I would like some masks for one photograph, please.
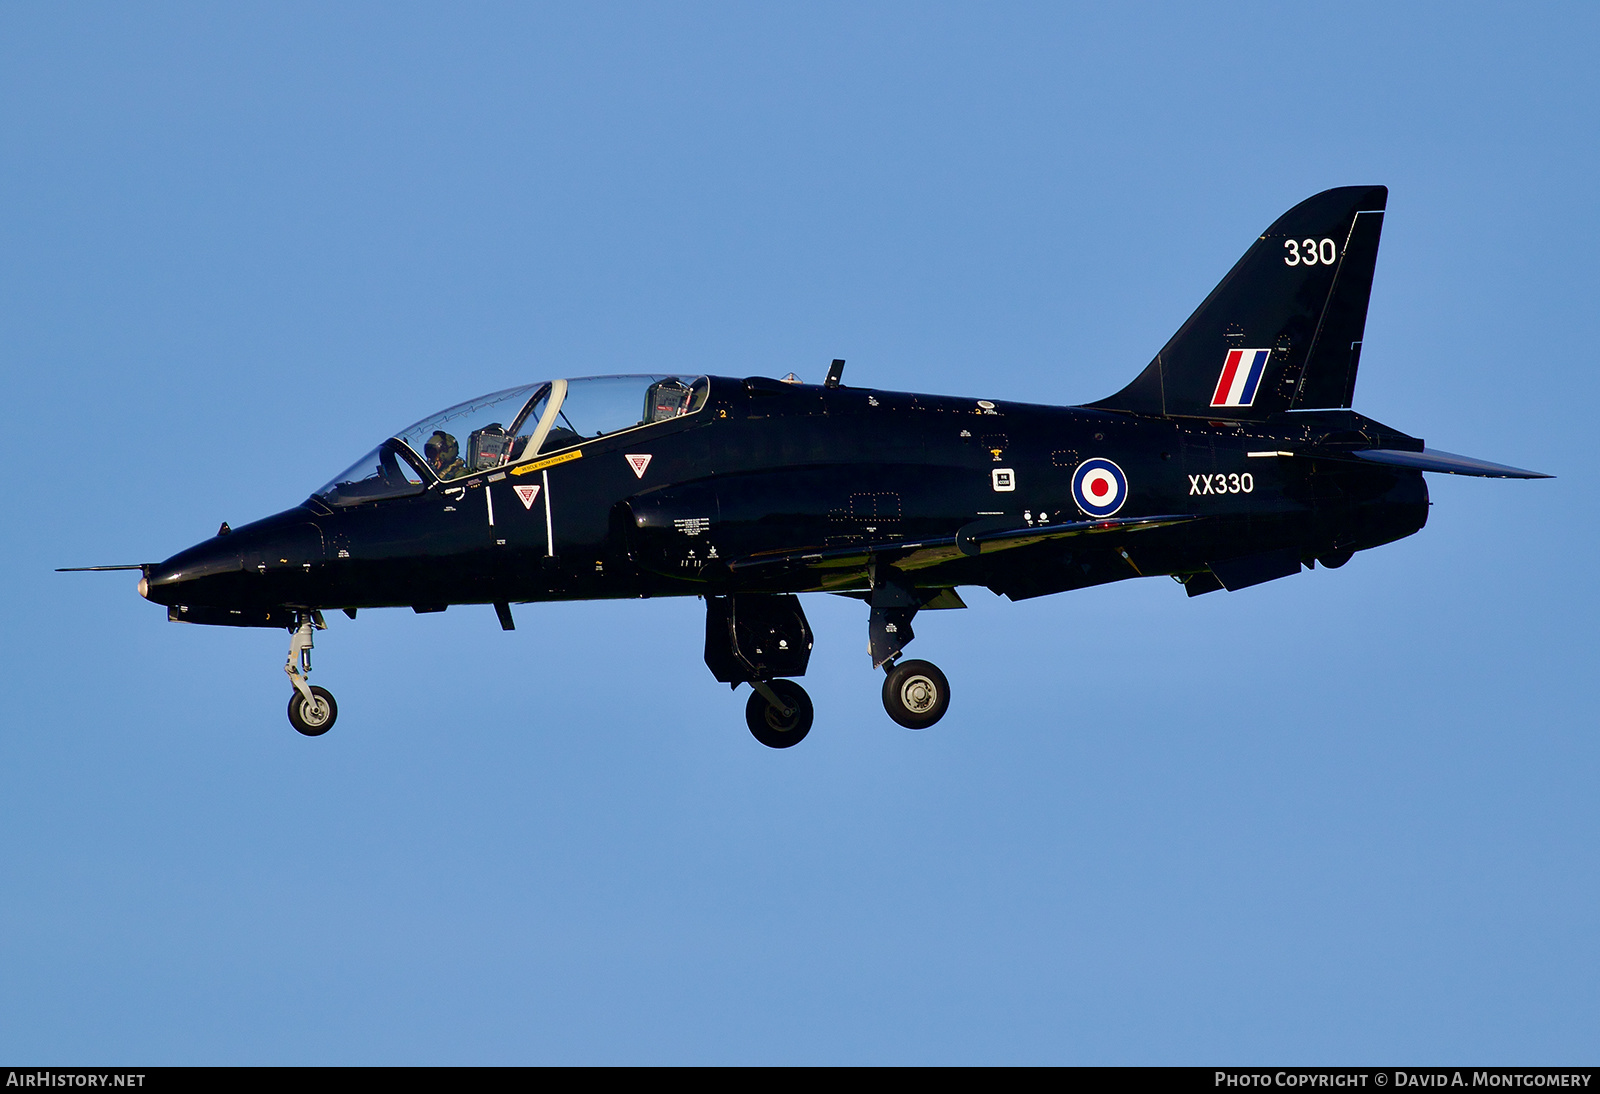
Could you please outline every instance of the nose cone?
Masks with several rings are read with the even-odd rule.
[[[170,606],[183,602],[208,603],[207,596],[214,587],[227,584],[227,578],[238,576],[242,568],[242,557],[229,541],[233,536],[213,538],[182,551],[154,567],[140,583],[140,594],[154,603]]]
[[[307,518],[314,515],[303,509],[295,509],[269,517],[194,545],[152,568],[140,586],[140,593],[152,602],[171,607],[178,604],[229,607],[278,605],[294,598],[308,571],[325,558],[321,530]]]

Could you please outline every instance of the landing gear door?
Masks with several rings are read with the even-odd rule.
[[[735,683],[805,675],[812,646],[812,634],[797,596],[790,594],[739,594],[730,596],[708,597],[705,660],[718,682]]]

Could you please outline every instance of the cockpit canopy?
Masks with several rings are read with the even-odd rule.
[[[503,390],[464,402],[420,421],[393,436],[313,494],[328,505],[346,506],[423,492],[432,481],[446,482],[552,453],[594,439],[667,421],[699,411],[708,396],[709,382],[705,376],[623,375],[548,381]]]

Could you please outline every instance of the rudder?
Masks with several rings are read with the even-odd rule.
[[[1386,186],[1340,187],[1314,195],[1282,215],[1265,231],[1133,382],[1121,391],[1090,406],[1146,414],[1261,420],[1289,410],[1350,407],[1387,196]]]

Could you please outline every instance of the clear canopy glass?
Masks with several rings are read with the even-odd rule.
[[[551,427],[536,452],[549,453],[589,440],[688,414],[700,408],[709,389],[705,377],[691,377],[624,375],[580,378],[568,381],[566,391],[558,406]]]
[[[447,482],[563,449],[596,438],[665,421],[700,410],[710,389],[706,376],[626,375],[559,380],[519,386],[472,399],[430,416],[402,430],[316,492],[315,496],[333,506],[351,505],[419,493],[426,487],[425,477]]]
[[[401,431],[396,437],[423,458],[437,479],[448,481],[497,466],[521,455],[512,451],[514,438],[525,443],[526,436],[518,438],[516,432],[532,414],[533,403],[545,401],[552,386],[549,382],[519,386],[469,400],[426,418]]]
[[[332,506],[347,506],[421,493],[425,488],[422,473],[408,457],[409,453],[396,441],[388,440],[315,492],[315,496]]]

